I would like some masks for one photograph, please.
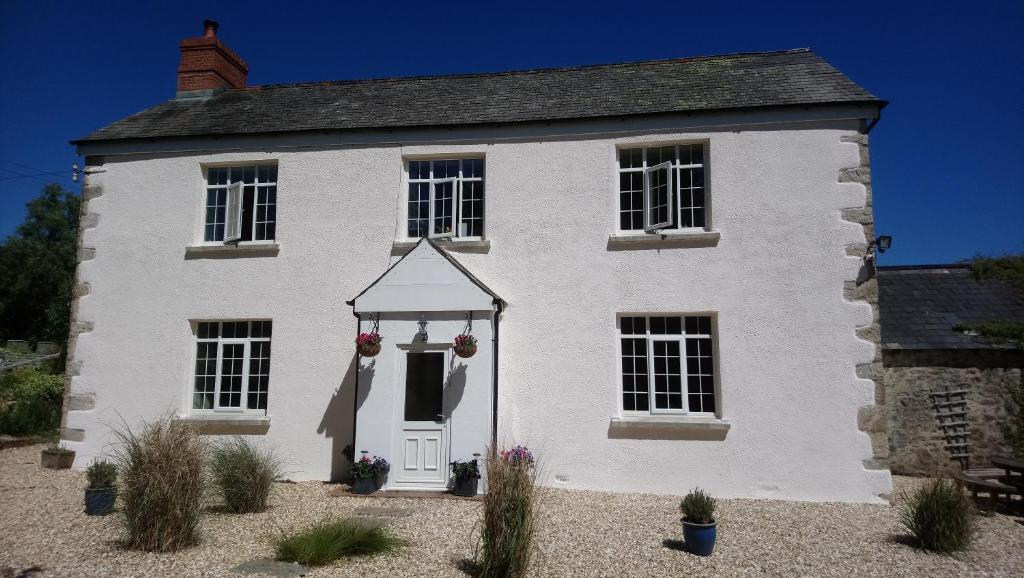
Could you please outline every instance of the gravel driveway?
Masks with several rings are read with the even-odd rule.
[[[1024,576],[1024,525],[1011,517],[997,516],[980,519],[978,540],[972,551],[957,558],[924,553],[898,542],[902,533],[894,510],[888,506],[751,500],[720,500],[719,542],[713,557],[702,559],[664,545],[663,541],[680,539],[676,497],[551,490],[544,498],[539,553],[533,566],[535,575],[554,576],[802,575],[809,576]],[[121,550],[116,516],[88,517],[82,513],[83,473],[40,469],[39,445],[0,451],[0,577],[6,568],[42,567],[39,577],[138,576],[240,576],[229,569],[243,562],[272,555],[272,540],[277,533],[303,527],[324,517],[351,515],[356,508],[369,506],[411,509],[412,515],[388,520],[388,525],[411,545],[393,554],[349,561],[311,570],[309,576],[465,576],[456,567],[457,561],[471,556],[479,502],[437,499],[328,497],[330,486],[319,483],[276,484],[269,512],[238,516],[212,510],[202,521],[202,545],[174,554],[151,554]],[[897,478],[897,487],[915,483],[911,478]]]

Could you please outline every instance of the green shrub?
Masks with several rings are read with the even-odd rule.
[[[130,548],[151,551],[173,551],[195,544],[198,540],[197,528],[202,510],[206,480],[206,448],[193,427],[172,420],[168,415],[156,421],[146,424],[138,435],[127,428],[115,432],[121,444],[116,451],[116,461],[121,477],[120,495],[126,536],[126,545]]]
[[[271,451],[259,448],[244,438],[236,437],[216,444],[212,449],[210,463],[213,483],[231,511],[238,513],[264,512],[273,482],[282,475],[281,464]]]
[[[368,555],[390,551],[406,543],[391,534],[384,528],[372,522],[355,519],[341,519],[339,520],[321,522],[313,528],[291,536],[281,537],[276,546],[276,559],[310,566],[325,565],[342,557]]]
[[[111,462],[104,460],[96,460],[87,468],[86,473],[89,489],[108,489],[116,487],[117,477],[117,473],[116,466]]]
[[[698,488],[685,495],[680,504],[680,510],[684,517],[685,521],[695,524],[712,524],[715,520],[714,515],[716,508],[716,501],[709,495]]]
[[[480,578],[519,577],[526,575],[533,553],[539,506],[539,499],[533,455],[525,448],[518,446],[512,450],[499,453],[491,451],[487,460],[488,491],[484,498],[481,527],[481,537],[475,564],[475,571]]]
[[[947,479],[933,479],[911,493],[904,492],[901,496],[903,502],[900,513],[900,520],[913,536],[921,548],[937,552],[947,553],[966,549],[970,545],[974,528],[974,509],[970,499],[954,481]]]
[[[56,432],[60,425],[65,379],[63,375],[48,374],[35,368],[20,368],[0,374],[0,434],[19,436],[42,435]]]

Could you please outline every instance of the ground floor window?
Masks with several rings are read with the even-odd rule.
[[[221,410],[225,411],[266,410],[269,380],[272,322],[268,320],[253,321],[204,321],[196,324],[196,358],[192,408],[199,410]]]
[[[713,320],[709,315],[675,315],[639,316],[627,315],[619,318],[621,361],[622,406],[623,412],[656,414],[667,413],[685,413],[712,414],[716,411],[716,396],[714,383]]]

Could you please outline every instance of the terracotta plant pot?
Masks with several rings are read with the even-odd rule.
[[[374,345],[365,345],[359,346],[358,350],[360,355],[364,357],[373,357],[377,355],[381,350],[381,346],[379,343]]]
[[[75,459],[75,453],[73,450],[59,449],[46,449],[41,451],[41,467],[49,469],[70,469]]]
[[[462,358],[469,358],[473,356],[477,351],[477,345],[469,345],[467,346],[455,347],[454,351],[456,355]]]

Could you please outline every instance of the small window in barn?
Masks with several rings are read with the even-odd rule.
[[[709,226],[706,200],[705,179],[705,145],[701,143],[675,145],[625,148],[618,149],[619,231],[644,231],[650,233],[691,229],[704,229]]]
[[[192,405],[192,410],[233,411],[266,411],[269,383],[272,321],[268,320],[252,321],[204,321],[196,323],[196,353]]]
[[[204,242],[271,241],[276,238],[277,164],[261,164],[259,165],[223,167],[208,167],[206,171],[207,178],[204,235]]]
[[[480,158],[462,158],[458,159],[438,159],[408,160],[407,165],[408,176],[406,237],[411,238],[426,237],[445,238],[482,239],[484,235],[484,160]]]
[[[708,315],[660,315],[630,316],[619,317],[622,411],[627,414],[681,414],[714,415],[716,408],[715,374],[712,329],[713,318]]]

